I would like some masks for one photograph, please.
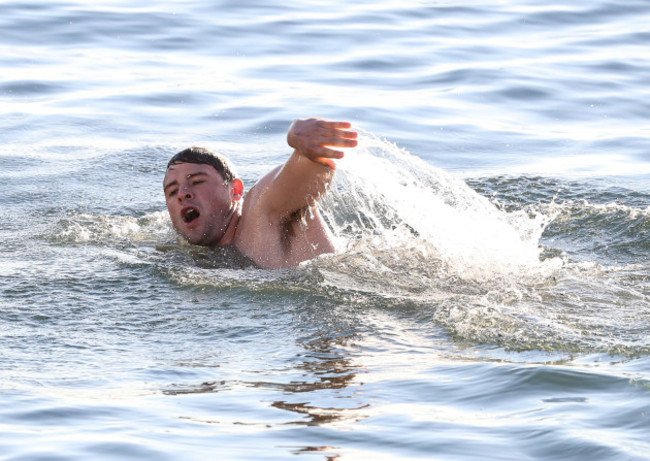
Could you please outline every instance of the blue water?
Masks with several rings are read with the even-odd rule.
[[[650,104],[648,100],[650,9],[648,2],[451,2],[422,0],[294,3],[177,1],[6,1],[0,3],[0,141],[0,460],[153,459],[158,460],[249,459],[390,460],[650,459]],[[341,160],[334,186],[322,209],[342,251],[289,270],[267,271],[239,267],[219,252],[182,245],[171,230],[161,188],[166,162],[176,151],[194,144],[208,147],[232,157],[248,187],[287,157],[286,130],[293,119],[309,115],[351,121],[361,132],[360,146]]]

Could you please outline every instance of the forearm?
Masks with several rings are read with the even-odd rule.
[[[285,164],[271,172],[271,180],[269,184],[269,199],[273,199],[271,204],[278,213],[288,215],[300,209],[310,206],[314,206],[327,191],[332,182],[334,175],[334,169],[325,164],[310,159],[295,149]]]

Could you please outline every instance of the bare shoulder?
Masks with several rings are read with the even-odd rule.
[[[284,259],[282,242],[281,221],[278,216],[274,215],[265,204],[265,196],[268,192],[268,184],[264,178],[248,191],[245,197],[238,226],[235,244],[240,251],[254,261],[261,267],[266,268],[285,267],[279,262]]]
[[[280,220],[279,216],[275,216],[273,210],[269,205],[269,197],[273,184],[273,175],[277,169],[276,169],[259,180],[246,194],[243,206],[242,214],[248,218],[250,222],[265,223],[272,223]]]

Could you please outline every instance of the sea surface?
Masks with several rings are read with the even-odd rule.
[[[650,4],[647,0],[533,1],[498,0],[302,1],[2,0],[0,10],[0,460],[42,460],[650,460]],[[236,264],[225,253],[182,244],[171,229],[161,188],[167,160],[177,151],[196,144],[229,155],[248,187],[291,154],[285,136],[292,119],[311,116],[350,121],[360,133],[360,146],[347,152],[322,208],[340,251],[287,270],[261,270]]]

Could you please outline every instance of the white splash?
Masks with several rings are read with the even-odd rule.
[[[53,235],[53,240],[62,243],[108,243],[125,240],[132,243],[140,241],[156,241],[169,234],[169,219],[167,213],[161,211],[147,214],[141,217],[110,215],[101,215],[81,214],[61,219],[59,223],[59,228]]]
[[[548,270],[550,265],[557,268],[561,261],[541,263],[539,240],[544,229],[553,217],[523,211],[508,213],[499,209],[486,198],[473,191],[462,180],[443,170],[432,166],[395,145],[366,132],[361,132],[358,147],[339,162],[336,181],[329,198],[324,205],[324,215],[330,222],[345,252],[354,252],[366,247],[373,253],[392,254],[395,262],[404,257],[413,258],[413,250],[426,262],[444,264],[449,273],[466,280],[486,280],[494,277],[519,276]]]

